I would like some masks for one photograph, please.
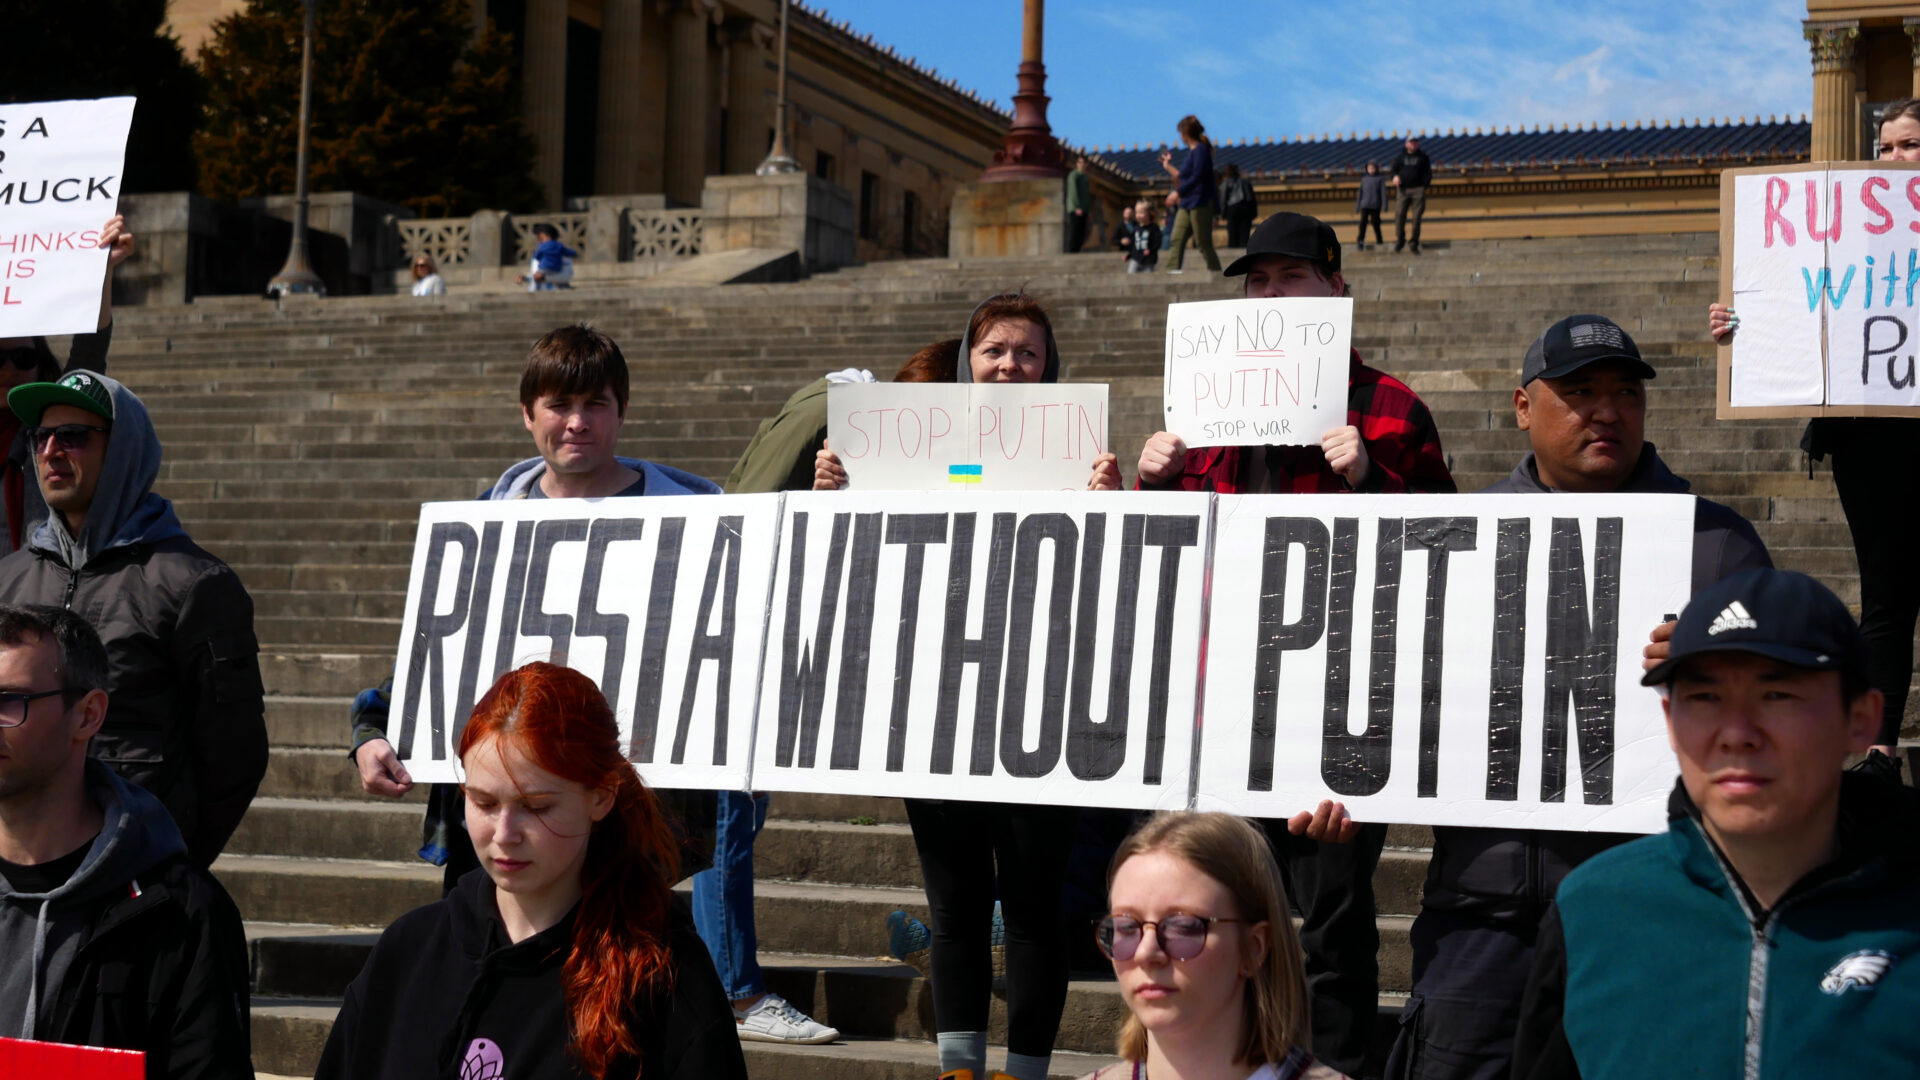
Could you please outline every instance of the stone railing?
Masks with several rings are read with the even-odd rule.
[[[560,243],[580,253],[579,257],[582,261],[606,259],[605,253],[594,250],[589,241],[589,212],[566,212],[513,218],[512,224],[515,236],[515,262],[529,261],[538,242],[533,233],[534,227],[544,224],[556,229]]]
[[[402,220],[395,223],[406,258],[409,263],[422,254],[431,258],[438,269],[470,262],[472,247],[472,227],[470,218],[440,219]]]
[[[625,257],[629,261],[658,258],[690,257],[702,253],[703,211],[692,209],[653,209],[629,208],[626,212],[628,247]]]

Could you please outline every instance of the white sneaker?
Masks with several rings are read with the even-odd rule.
[[[795,1044],[821,1044],[833,1042],[841,1036],[838,1030],[813,1020],[779,995],[769,992],[745,1012],[734,1010],[739,1036],[742,1040]]]

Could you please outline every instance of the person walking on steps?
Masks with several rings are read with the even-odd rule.
[[[1177,130],[1187,149],[1186,157],[1178,167],[1173,164],[1171,151],[1162,151],[1160,165],[1176,182],[1176,189],[1169,201],[1178,205],[1169,243],[1168,273],[1182,274],[1186,240],[1191,235],[1209,271],[1220,272],[1221,265],[1213,245],[1212,226],[1219,195],[1213,167],[1213,148],[1200,121],[1191,113],[1178,121]]]
[[[1356,250],[1366,251],[1365,237],[1370,222],[1373,230],[1375,246],[1384,246],[1381,234],[1381,217],[1386,201],[1386,176],[1380,172],[1378,164],[1370,161],[1361,179],[1355,207],[1360,217],[1359,231],[1356,240]]]

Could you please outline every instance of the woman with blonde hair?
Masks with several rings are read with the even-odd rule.
[[[1158,813],[1135,831],[1116,852],[1109,874],[1109,914],[1096,921],[1096,943],[1110,959],[1131,1015],[1119,1036],[1118,1051],[1126,1061],[1089,1075],[1088,1080],[1345,1080],[1342,1074],[1316,1062],[1304,1046],[1311,1034],[1303,952],[1292,923],[1277,863],[1260,829],[1228,813]]]

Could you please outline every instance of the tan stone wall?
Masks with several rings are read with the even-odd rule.
[[[246,7],[247,0],[168,0],[165,29],[176,36],[189,60],[197,60],[200,50],[212,36],[213,24],[219,19]]]

